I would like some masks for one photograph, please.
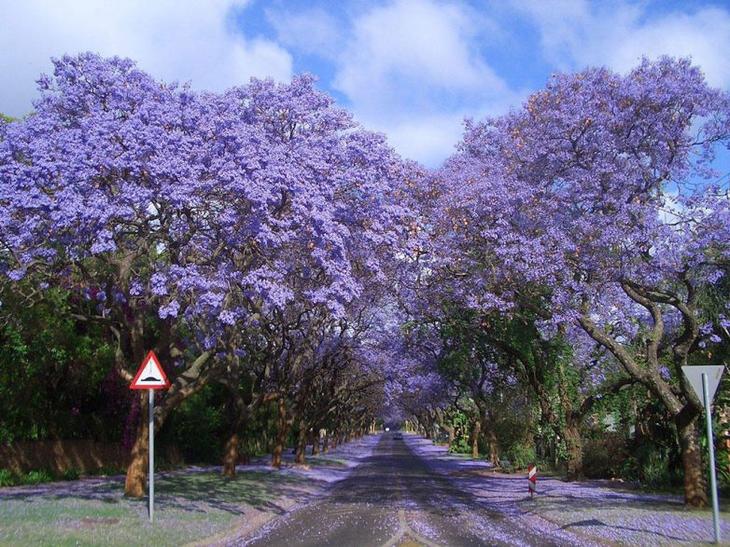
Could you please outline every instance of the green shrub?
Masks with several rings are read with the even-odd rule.
[[[533,445],[519,442],[512,445],[508,451],[504,455],[506,459],[510,461],[511,465],[514,469],[524,469],[536,462],[536,453]]]
[[[14,486],[14,485],[18,484],[17,478],[10,470],[6,469],[0,469],[0,487]]]
[[[186,399],[175,411],[171,416],[169,422],[160,434],[159,443],[160,447],[172,444],[179,448],[186,462],[219,464],[223,451],[223,444],[229,430],[228,418],[225,405],[228,395],[219,385],[207,385],[199,392]]]
[[[95,474],[103,476],[110,476],[123,474],[127,471],[125,469],[111,465],[104,465],[97,470]]]
[[[77,469],[73,468],[69,468],[62,473],[61,478],[66,481],[69,481],[78,480],[80,476],[80,472]]]
[[[661,452],[650,452],[641,465],[641,479],[643,483],[652,488],[659,488],[671,485],[672,479],[669,469],[669,464],[667,456]]]
[[[625,479],[638,480],[638,464],[635,458],[631,461],[627,454],[626,441],[620,434],[603,433],[599,438],[589,439],[583,445],[583,470],[586,477],[597,479],[609,479],[621,476]],[[632,473],[635,477],[629,477]]]
[[[471,453],[472,448],[467,437],[456,437],[452,442],[449,448],[449,452],[454,453],[462,454],[466,454]]]
[[[628,480],[637,481],[651,488],[664,489],[679,485],[682,481],[682,472],[680,467],[672,463],[672,454],[670,449],[650,443],[645,443],[638,447],[625,461],[621,469],[621,476]]]
[[[21,477],[22,484],[29,485],[33,485],[53,481],[53,478],[52,474],[45,470],[32,470],[27,473]]]
[[[621,466],[619,475],[623,479],[631,481],[639,481],[640,473],[640,463],[638,459],[634,456],[630,455],[623,461]]]

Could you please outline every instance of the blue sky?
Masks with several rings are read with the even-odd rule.
[[[330,93],[366,127],[383,132],[403,155],[435,167],[449,154],[460,137],[463,118],[503,113],[540,87],[553,72],[577,70],[589,65],[604,65],[622,73],[632,68],[643,54],[651,58],[663,54],[692,57],[713,85],[730,90],[730,4],[719,2],[641,1],[588,2],[581,0],[544,1],[456,2],[425,0],[351,1],[171,0],[0,0],[0,70],[5,79],[0,94],[0,112],[18,116],[30,111],[37,75],[50,69],[49,57],[86,50],[131,57],[158,79],[190,81],[195,88],[217,90],[247,82],[251,76],[288,80],[294,73],[311,72],[319,78],[321,88]]]

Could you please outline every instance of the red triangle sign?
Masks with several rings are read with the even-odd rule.
[[[136,374],[130,386],[130,389],[137,390],[147,389],[160,390],[169,388],[171,384],[166,375],[157,357],[153,351],[149,351]]]

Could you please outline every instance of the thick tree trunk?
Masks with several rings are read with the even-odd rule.
[[[149,449],[148,404],[148,395],[146,391],[139,392],[140,402],[140,418],[137,430],[137,435],[131,453],[125,481],[125,497],[141,498],[145,496],[146,490],[146,483],[148,464]]]
[[[329,451],[329,440],[330,436],[329,433],[326,433],[323,440],[323,445],[322,452],[326,455]]]
[[[495,468],[499,466],[499,449],[498,440],[494,429],[490,427],[491,428],[487,428],[486,434],[489,447],[489,460]]]
[[[685,504],[694,507],[706,507],[708,503],[708,498],[706,488],[706,480],[703,469],[699,443],[699,435],[696,428],[697,419],[696,417],[687,423],[677,425],[679,436],[684,476],[684,492]]]
[[[481,431],[481,420],[476,419],[473,426],[471,438],[472,444],[472,450],[471,454],[474,459],[478,458],[479,456],[478,442]]]
[[[581,478],[583,474],[583,446],[580,431],[577,424],[568,423],[564,430],[567,455],[567,480],[572,481]]]
[[[283,444],[277,440],[272,452],[272,459],[271,463],[272,467],[279,469],[281,467],[282,463]]]
[[[295,464],[305,464],[306,462],[307,431],[307,427],[303,420],[300,424],[300,428],[299,432],[295,458]]]
[[[236,477],[236,466],[239,460],[239,453],[240,439],[238,431],[234,431],[229,437],[225,444],[223,461],[222,472],[223,476],[230,478]]]
[[[236,386],[234,386],[231,395],[232,403],[231,407],[235,413],[235,417],[227,440],[224,447],[224,452],[222,466],[222,473],[224,477],[233,478],[236,474],[236,466],[240,460],[240,432],[247,418],[249,409],[243,398],[236,390]]]
[[[311,443],[312,441],[312,449],[311,454],[314,456],[320,454],[320,439],[319,430],[315,428],[312,434]]]
[[[277,469],[281,467],[282,463],[282,455],[288,432],[288,427],[286,411],[286,405],[284,400],[280,399],[278,403],[278,426],[274,449],[272,455],[272,461],[271,465]]]

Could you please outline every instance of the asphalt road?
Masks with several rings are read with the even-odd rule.
[[[393,439],[392,434],[385,433],[380,439],[372,454],[347,478],[337,483],[328,496],[272,521],[254,537],[243,541],[242,545],[263,546],[347,546],[488,545],[555,545],[551,539],[536,534],[519,521],[479,504],[471,494],[460,491],[447,477],[432,471],[427,460],[412,452],[405,441]]]

